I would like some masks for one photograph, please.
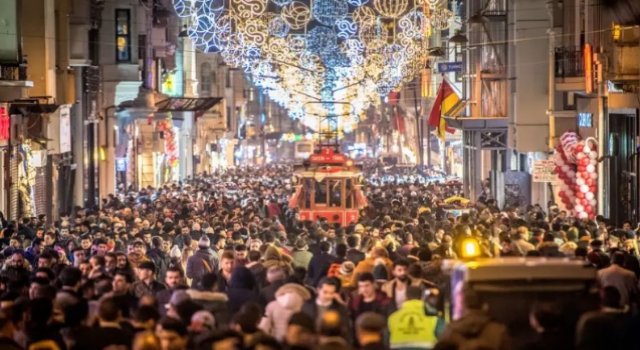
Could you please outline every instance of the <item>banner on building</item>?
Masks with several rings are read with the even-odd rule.
[[[532,182],[555,182],[558,176],[554,173],[555,163],[553,160],[533,160],[532,177],[533,177]]]
[[[59,121],[60,133],[60,138],[59,142],[60,146],[59,153],[71,152],[71,137],[70,114],[70,105],[61,105],[60,108],[60,117]]]

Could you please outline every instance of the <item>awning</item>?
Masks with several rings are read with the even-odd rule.
[[[171,97],[159,102],[155,104],[158,112],[204,112],[210,109],[223,100],[221,97],[197,98],[175,97]]]

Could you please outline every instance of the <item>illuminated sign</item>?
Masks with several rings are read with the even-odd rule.
[[[309,158],[310,162],[315,163],[343,163],[347,161],[347,156],[343,154],[336,154],[330,149],[327,148],[322,150],[321,154],[312,154]]]
[[[11,123],[10,118],[7,107],[3,106],[0,106],[0,141],[5,141],[9,140],[10,136],[10,127]]]
[[[593,91],[593,78],[594,80],[593,71],[593,52],[591,44],[585,44],[584,51],[584,58],[585,80],[585,92],[590,95]]]
[[[579,127],[588,128],[592,128],[593,126],[593,114],[589,113],[579,113],[578,118],[578,125]]]

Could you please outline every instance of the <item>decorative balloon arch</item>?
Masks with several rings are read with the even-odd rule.
[[[598,157],[597,148],[597,141],[593,138],[588,138],[582,141],[579,135],[574,132],[566,132],[561,137],[554,156],[556,166],[554,171],[562,182],[558,194],[562,202],[567,210],[573,212],[575,217],[582,218],[594,219],[597,212],[597,180],[598,176],[597,169]]]

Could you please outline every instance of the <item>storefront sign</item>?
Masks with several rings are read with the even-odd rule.
[[[583,53],[584,59],[585,81],[585,93],[589,94],[593,93],[594,78],[593,63],[593,52],[591,44],[585,44]]]
[[[457,72],[462,71],[462,62],[440,62],[442,63],[438,63],[438,73]]]
[[[71,152],[71,140],[70,113],[70,105],[62,105],[60,108],[60,117],[59,121],[60,133],[60,146],[59,153]]]
[[[533,182],[555,182],[558,176],[554,173],[555,163],[553,160],[534,160],[533,163],[533,167],[532,174]]]

